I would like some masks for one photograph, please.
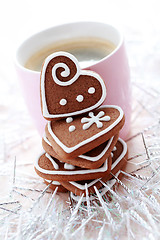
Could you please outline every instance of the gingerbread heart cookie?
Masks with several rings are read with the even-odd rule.
[[[50,55],[46,58],[42,67],[41,76],[41,82],[40,86],[41,90],[41,103],[42,113],[44,117],[48,120],[55,120],[75,115],[82,114],[97,108],[103,103],[106,97],[106,88],[103,80],[97,73],[90,71],[80,69],[79,64],[76,58],[72,55],[68,53],[64,52],[57,52]]]
[[[102,182],[105,182],[109,180],[113,177],[111,174],[106,174],[105,176],[101,178],[101,182],[100,179],[96,179],[88,181],[80,181],[74,182],[76,181],[61,182],[62,185],[67,189],[72,192],[76,195],[81,196],[84,192],[84,197],[86,194],[86,190],[85,183],[87,183],[88,193],[95,193],[94,186],[96,186],[98,190],[100,188],[104,185],[103,184]],[[112,162],[111,171],[114,175],[119,176],[120,172],[120,170],[124,167],[127,162],[127,145],[123,140],[119,138],[117,142],[115,147],[113,149],[111,154],[112,158]]]
[[[39,176],[48,180],[50,180],[57,181],[61,183],[61,181],[76,181],[87,180],[102,177],[108,175],[110,172],[112,160],[110,156],[100,168],[94,169],[86,169],[74,166],[74,165],[69,164],[61,162],[55,158],[51,157],[49,154],[45,153],[46,154],[41,155],[39,159],[35,162],[35,170]]]
[[[107,197],[109,193],[109,189],[111,189],[115,188],[118,184],[119,183],[115,180],[117,179],[112,179],[110,180],[105,183],[107,186],[106,188],[102,183],[101,187],[96,184],[95,183],[93,187],[92,185],[92,191],[89,190],[91,190],[90,186],[88,189],[89,189],[88,193],[89,191],[89,199],[90,201],[97,200],[98,200],[98,197],[96,193],[95,194],[95,190],[94,187],[95,185],[98,190],[101,197],[105,196],[106,199],[106,195]],[[70,191],[70,196],[72,200],[77,201],[75,202],[79,201],[80,198],[82,194],[82,192],[79,192],[81,194],[77,195],[79,194],[75,194],[78,193],[78,191],[75,192],[77,193],[71,192]],[[122,176],[119,171],[115,176],[120,180],[121,180]],[[87,200],[86,196],[86,192],[83,192],[84,193],[84,197],[82,198],[82,202],[86,202]],[[84,186],[82,183],[81,189],[83,185],[83,189],[84,187]],[[90,185],[92,182],[94,181],[90,181]],[[101,179],[102,181],[104,180],[102,179]]]
[[[86,186],[88,190],[88,193],[89,195],[95,193],[94,188],[95,185],[97,188],[98,189],[102,187],[102,183],[99,181],[99,177],[98,179],[91,180],[75,181],[61,182],[62,186],[66,186],[64,187],[69,190],[71,192],[78,196],[81,196],[83,193],[85,197],[86,195]],[[103,177],[102,180],[103,182]]]
[[[105,142],[113,136],[117,135],[121,128],[123,127],[125,119],[122,109],[120,107],[111,105],[105,105],[91,112],[82,115],[71,117],[57,121],[48,122],[45,129],[46,135],[50,142],[54,150],[60,158],[68,159],[72,159],[77,157],[95,148]]]
[[[46,152],[53,157],[56,158],[61,161],[78,166],[82,168],[86,168],[93,169],[100,167],[105,161],[109,156],[116,143],[118,139],[118,133],[117,135],[113,137],[107,141],[103,143],[99,146],[82,155],[80,155],[76,158],[72,159],[65,159],[58,156],[52,147],[51,143],[49,141],[45,135],[42,139],[42,144],[43,148],[45,151]]]

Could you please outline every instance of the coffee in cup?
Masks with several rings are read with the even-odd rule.
[[[107,40],[99,38],[93,38],[89,37],[91,38],[80,38],[72,39],[65,41],[61,41],[55,42],[44,47],[30,56],[28,60],[26,62],[25,67],[28,69],[36,71],[40,71],[45,58],[49,55],[55,52],[61,51],[65,51],[70,53],[74,55],[78,60],[81,68],[85,68],[86,67],[94,64],[98,62],[105,57],[111,53],[116,47],[113,43]]]

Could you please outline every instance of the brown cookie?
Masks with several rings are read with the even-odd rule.
[[[78,196],[81,196],[83,193],[85,197],[86,195],[86,183],[87,185],[88,193],[89,195],[95,193],[94,186],[98,187],[97,188],[97,189],[101,188],[103,184],[98,180],[101,179],[103,181],[105,177],[103,178],[99,178],[90,180],[74,181],[65,181],[61,182],[62,185],[71,192]],[[109,175],[108,173],[107,175]]]
[[[118,133],[117,135],[113,137],[99,146],[88,152],[73,159],[66,159],[59,157],[53,149],[51,144],[45,135],[42,139],[42,144],[43,148],[45,151],[46,152],[53,157],[56,158],[61,161],[83,168],[95,169],[101,166],[109,156],[116,143],[118,139]]]
[[[57,182],[66,181],[77,181],[93,179],[100,178],[104,176],[109,175],[111,167],[112,161],[111,157],[108,158],[100,168],[94,169],[87,169],[74,166],[70,164],[61,162],[55,158],[51,157],[49,154],[45,153],[46,154],[41,155],[39,159],[35,162],[35,170],[39,176],[48,180],[59,181]]]
[[[87,183],[89,195],[91,192],[93,195],[94,191],[95,193],[94,186],[96,186],[98,190],[100,188],[104,185],[103,184],[102,182],[106,182],[107,181],[113,177],[111,174],[106,174],[105,176],[101,178],[101,182],[97,179],[86,181],[77,181],[61,182],[62,185],[71,192],[73,192],[75,195],[80,196],[84,193],[84,197],[86,195],[85,184],[86,183]],[[112,163],[111,170],[113,174],[118,176],[120,173],[120,171],[127,161],[127,145],[123,140],[119,138],[116,144],[116,145],[112,151],[111,156],[112,154]]]
[[[109,196],[108,202],[110,199],[111,201],[110,195],[109,197],[110,193],[109,189],[110,189],[114,190],[118,185],[118,183],[116,179],[112,179],[110,180],[105,183],[108,187],[108,188],[103,185],[101,185],[101,187],[95,184],[95,185],[99,192],[101,197],[105,197],[105,198]],[[93,201],[96,200],[97,202],[98,198],[98,197],[96,193],[95,194],[95,189],[93,190],[94,192],[90,192],[89,197],[89,201]],[[71,199],[77,202],[80,199],[81,195],[76,195],[75,193],[71,192],[70,191],[70,195]],[[120,181],[122,177],[123,176],[119,171],[116,175],[116,176]],[[86,202],[87,200],[86,196],[84,195],[83,199],[82,197],[82,202]]]
[[[41,76],[41,103],[42,113],[44,117],[48,120],[55,120],[75,115],[82,114],[97,108],[103,103],[106,97],[106,88],[103,80],[97,73],[90,71],[80,69],[79,64],[76,58],[72,55],[66,52],[57,52],[50,55],[46,58],[42,67]]]
[[[50,142],[54,150],[60,158],[68,159],[72,159],[77,157],[95,148],[105,142],[113,136],[117,135],[120,130],[123,126],[125,120],[123,112],[121,108],[117,106],[111,106],[105,105],[93,111],[79,116],[71,117],[57,121],[48,122],[45,129],[46,135]]]
[[[54,191],[56,188],[57,187],[58,187],[57,192],[68,192],[68,190],[61,185],[58,181],[52,181],[52,182],[49,188]],[[44,179],[45,184],[48,185],[49,185],[51,181],[49,180]]]

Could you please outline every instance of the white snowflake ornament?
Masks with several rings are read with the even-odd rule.
[[[83,130],[87,130],[93,123],[96,123],[97,127],[98,128],[102,128],[103,126],[102,120],[103,121],[110,121],[110,116],[105,116],[104,117],[105,113],[104,111],[100,111],[97,115],[96,117],[93,112],[89,112],[89,114],[88,114],[90,118],[85,117],[81,119],[81,123],[86,123],[84,124],[83,125]]]

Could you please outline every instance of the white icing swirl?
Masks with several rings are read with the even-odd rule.
[[[62,81],[57,78],[56,72],[58,68],[62,68],[65,69],[61,72],[61,76],[64,77],[64,78],[69,76],[71,71],[71,70],[66,63],[62,63],[62,62],[55,64],[52,69],[52,75],[53,79],[55,82],[57,84],[61,86],[66,86],[70,85],[74,82],[76,81],[80,74],[80,69],[77,59],[72,55],[68,53],[63,52],[59,52],[58,54],[57,52],[57,56],[64,56],[68,58],[75,64],[76,68],[76,72],[74,76],[70,80],[66,81]],[[56,57],[56,54],[53,55]]]

